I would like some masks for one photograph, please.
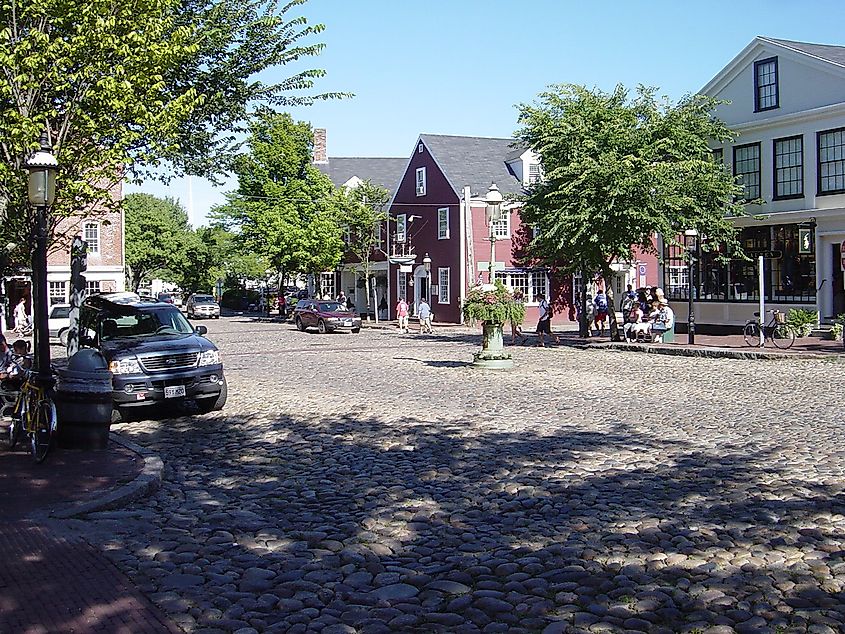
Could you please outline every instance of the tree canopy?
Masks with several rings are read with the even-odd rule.
[[[311,127],[305,122],[294,122],[291,116],[263,109],[257,115],[250,128],[247,150],[234,161],[234,171],[238,180],[238,188],[228,196],[228,203],[212,210],[212,216],[237,233],[239,242],[246,250],[264,255],[274,270],[283,274],[298,272],[313,273],[334,269],[343,255],[344,247],[339,219],[344,202],[327,176],[321,173],[311,162],[313,135]]]
[[[33,213],[26,201],[26,160],[38,146],[39,137],[44,130],[60,164],[56,203],[51,211],[52,229],[60,217],[116,208],[118,201],[111,188],[126,176],[138,176],[168,163],[173,172],[183,171],[208,176],[227,170],[239,129],[243,128],[255,104],[284,106],[341,95],[335,93],[308,95],[315,79],[324,74],[321,70],[304,70],[268,85],[256,79],[260,72],[320,53],[323,44],[308,42],[324,28],[320,25],[308,26],[305,17],[286,17],[306,0],[294,0],[281,5],[273,0],[157,0],[118,2],[102,0],[45,0],[37,3],[6,0],[0,3],[0,207],[6,237],[19,245],[19,256],[28,252]]]
[[[363,278],[368,308],[372,299],[371,292],[372,260],[377,248],[382,242],[382,229],[388,221],[386,206],[390,197],[388,190],[367,180],[350,189],[340,193],[345,197],[344,220],[348,238],[347,250],[360,262],[360,273]]]
[[[556,85],[540,95],[535,105],[519,105],[519,128],[516,138],[539,154],[545,178],[529,191],[522,219],[539,229],[528,250],[529,256],[569,271],[581,270],[608,275],[613,260],[631,260],[635,246],[646,252],[654,252],[653,238],[658,233],[671,242],[685,229],[696,229],[708,238],[703,248],[739,250],[730,216],[743,214],[742,189],[723,166],[713,161],[708,142],[732,139],[734,134],[711,114],[718,101],[699,95],[686,97],[676,104],[656,99],[654,89],[639,87],[633,100],[621,85],[610,93],[574,85]]]
[[[187,215],[183,208],[172,198],[162,199],[148,194],[134,193],[128,195],[124,201],[125,235],[125,261],[128,285],[131,290],[136,292],[142,283],[154,277],[163,275],[167,270],[179,270],[185,268],[188,263],[188,253],[195,245]]]

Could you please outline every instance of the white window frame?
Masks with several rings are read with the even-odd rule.
[[[450,239],[449,216],[449,207],[438,208],[438,240]]]
[[[325,295],[324,290],[329,290],[328,294],[331,300],[335,299],[337,295],[336,284],[336,277],[335,272],[330,271],[320,273],[319,288],[320,295],[317,299],[322,300]]]
[[[374,245],[376,249],[381,250],[383,247],[383,231],[381,222],[377,222],[374,226]]]
[[[82,233],[82,237],[87,246],[87,254],[92,255],[98,255],[100,252],[100,243],[101,239],[100,230],[100,223],[89,221],[83,224]],[[90,229],[96,234],[91,238],[87,237]]]
[[[510,228],[510,221],[511,211],[503,209],[501,219],[493,223],[494,227],[494,234],[497,239],[507,239],[511,237]]]
[[[687,297],[689,289],[689,268],[686,264],[679,266],[667,266],[666,269],[669,288],[667,290],[670,297]]]
[[[396,219],[396,243],[405,243],[407,239],[407,214],[397,214]]]
[[[512,291],[514,290],[513,277],[517,275],[525,276],[527,286],[524,292],[524,303],[527,305],[536,305],[540,303],[534,293],[537,279],[542,278],[544,281],[544,295],[549,299],[550,278],[548,272],[544,270],[521,269],[513,271],[497,271],[494,276],[503,282]],[[520,289],[524,288],[520,285]]]
[[[408,297],[407,274],[398,269],[397,274],[397,295],[396,299],[397,304],[400,298],[408,302]]]
[[[99,294],[101,291],[101,284],[99,280],[87,280],[86,283],[86,294],[88,295]]]
[[[416,168],[416,196],[422,196],[426,194],[426,167]]]
[[[438,270],[438,304],[450,304],[450,267],[440,267]]]
[[[528,176],[527,180],[528,184],[532,184],[539,183],[542,179],[542,175],[541,168],[539,163],[530,163],[528,166]]]
[[[57,303],[67,303],[67,282],[63,281],[49,281],[48,300],[50,306]]]
[[[421,141],[418,145],[418,153],[423,153],[423,149],[424,147],[422,142]]]

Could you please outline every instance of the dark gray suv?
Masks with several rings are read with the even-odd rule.
[[[97,348],[108,362],[112,377],[115,420],[119,420],[132,410],[157,404],[178,405],[191,400],[202,413],[222,409],[227,399],[227,386],[218,349],[204,336],[208,330],[203,326],[192,327],[176,306],[131,294],[105,294],[91,296],[84,301],[80,310],[80,341],[82,345]]]

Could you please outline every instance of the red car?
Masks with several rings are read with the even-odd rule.
[[[350,330],[353,334],[361,331],[361,319],[358,314],[337,302],[312,299],[303,299],[298,302],[294,311],[294,319],[296,327],[301,331],[305,331],[308,327],[314,327],[321,333],[331,332],[337,330]]]

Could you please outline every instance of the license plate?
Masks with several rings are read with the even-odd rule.
[[[166,386],[164,389],[164,394],[165,398],[172,398],[185,396],[185,385],[179,385],[177,386]]]
[[[346,320],[344,323],[345,326],[350,326],[350,328],[353,324],[353,321],[351,320]]]

